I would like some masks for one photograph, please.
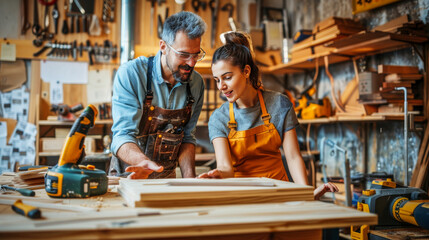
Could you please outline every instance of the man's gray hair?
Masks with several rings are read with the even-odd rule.
[[[162,39],[166,42],[171,45],[174,43],[177,32],[182,31],[187,34],[188,38],[192,40],[193,39],[200,38],[205,32],[206,28],[206,24],[202,18],[195,14],[191,12],[186,11],[182,11],[167,18],[163,26]]]

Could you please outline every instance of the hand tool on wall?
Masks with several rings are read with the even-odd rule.
[[[108,179],[106,174],[104,171],[96,169],[94,166],[90,165],[85,166],[79,165],[85,156],[85,147],[83,143],[90,128],[94,126],[96,115],[97,117],[98,112],[95,106],[89,105],[75,121],[67,137],[60,157],[57,165],[47,172],[45,176],[45,190],[50,197],[69,198],[84,198],[103,194],[107,192],[108,184]]]
[[[49,33],[50,23],[49,10],[49,6],[47,5],[45,5],[44,18],[44,25],[43,32],[48,33]]]
[[[1,189],[4,190],[8,190],[15,191],[19,193],[24,196],[35,196],[35,192],[34,191],[30,189],[18,188],[11,187],[7,185],[1,185]]]
[[[15,212],[32,219],[37,219],[41,218],[41,211],[37,208],[33,206],[29,205],[23,203],[22,200],[19,199],[15,201],[15,202],[12,206],[12,208]]]
[[[90,25],[88,30],[88,34],[92,36],[99,36],[101,33],[101,29],[98,17],[94,14],[93,16],[92,14],[92,20],[91,18]],[[106,22],[105,25],[107,26]],[[108,34],[107,32],[104,33]]]
[[[31,24],[30,23],[28,20],[28,14],[29,0],[23,0],[22,10],[23,12],[23,22],[21,30],[21,35],[25,35],[27,31],[27,30],[31,28]]]
[[[197,13],[199,11],[200,7],[201,7],[203,11],[206,10],[207,4],[207,2],[200,0],[192,0],[192,6],[194,9],[195,13]]]
[[[81,21],[80,20],[81,16],[76,16],[76,33],[80,33],[81,31]]]
[[[232,3],[228,3],[224,5],[221,9],[223,11],[227,11],[229,15],[228,20],[232,31],[236,31],[237,30],[235,22],[233,18],[234,9],[234,5],[230,4]]]
[[[36,36],[40,36],[42,32],[42,29],[39,23],[38,8],[38,4],[37,0],[34,0],[34,2],[33,7],[34,5],[33,14],[33,20],[32,33]]]
[[[158,38],[161,39],[163,28],[163,21],[161,17],[162,16],[158,14],[157,30]],[[167,7],[166,6],[165,15],[164,22],[167,17],[168,19],[169,12],[169,8]]]
[[[72,56],[75,62],[77,59],[77,42],[75,39],[72,44]]]
[[[88,17],[90,17],[89,15],[85,15],[81,17],[83,18],[82,25],[82,30],[84,33],[88,33]]]
[[[72,0],[71,3],[73,3],[77,6],[79,10],[82,15],[86,14],[86,12],[84,8],[80,3],[79,0]]]
[[[51,12],[53,20],[54,20],[54,33],[57,34],[58,34],[58,28],[59,12],[58,7],[56,2],[55,1],[53,8],[52,12]]]
[[[152,37],[153,33],[154,17],[154,12],[155,4],[156,0],[147,0],[151,2],[150,18],[150,34]]]
[[[51,56],[57,52],[60,44],[57,44],[57,40],[55,40],[53,44],[51,46],[51,50],[47,55],[47,57],[50,57]],[[47,47],[46,44],[45,45],[42,49],[42,50]]]
[[[114,17],[115,5],[115,1],[113,0],[103,0],[103,4],[102,19],[105,22],[114,22]]]
[[[82,57],[83,56],[83,52],[84,46],[82,42],[79,44],[78,51],[79,49],[79,57]]]
[[[211,10],[212,16],[212,20],[211,25],[212,23],[211,40],[211,47],[214,48],[215,46],[216,37],[217,19],[217,15],[219,4],[219,0],[210,0],[209,5]]]
[[[90,65],[93,65],[94,63],[94,49],[91,45],[90,40],[87,40],[86,43],[86,49],[88,52],[88,56]]]
[[[75,20],[73,15],[72,14],[71,18],[70,33],[74,33],[75,31]]]
[[[64,2],[64,18],[63,23],[62,30],[61,30],[64,35],[68,34],[69,32],[67,17],[67,11],[68,7],[67,2],[66,0]]]

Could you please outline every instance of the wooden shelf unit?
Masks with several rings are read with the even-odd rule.
[[[311,55],[305,58],[293,59],[287,63],[263,68],[263,73],[282,74],[286,74],[302,72],[316,67],[316,60],[319,66],[324,66],[323,57],[328,56],[329,63],[332,64],[349,61],[353,58],[373,55],[405,48],[412,46],[409,44],[420,44],[428,41],[428,38],[416,36],[411,36],[378,31],[376,32],[366,32],[354,35],[325,44],[330,49],[325,52]]]

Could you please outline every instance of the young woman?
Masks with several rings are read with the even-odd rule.
[[[209,135],[215,150],[217,169],[201,174],[199,178],[262,177],[266,177],[280,180],[289,181],[281,156],[280,147],[283,147],[288,167],[294,182],[308,185],[306,170],[300,152],[295,129],[299,124],[296,117],[292,104],[286,96],[280,93],[262,89],[259,77],[259,71],[252,57],[250,50],[245,46],[234,42],[227,43],[215,51],[212,62],[212,72],[218,88],[225,96],[229,100],[218,109],[214,111],[209,120]],[[328,191],[339,191],[335,185],[328,183],[321,186],[314,191],[315,200]]]

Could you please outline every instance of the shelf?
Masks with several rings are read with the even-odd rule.
[[[38,124],[40,125],[38,126],[69,126],[73,125],[74,121],[62,121],[44,120],[39,120]],[[111,125],[113,124],[113,120],[111,119],[108,119],[104,120],[97,120],[95,121],[95,125]]]
[[[423,43],[428,41],[428,37],[413,36],[376,31],[378,32],[365,32],[352,35],[346,38],[340,39],[326,44],[326,51],[310,55],[304,58],[293,59],[288,63],[262,68],[262,72],[266,73],[281,74],[304,72],[305,70],[314,69],[316,65],[315,59],[319,60],[318,65],[321,67],[325,65],[322,57],[328,56],[329,64],[333,64],[348,61],[357,56],[367,56],[409,47],[411,43]]]
[[[307,120],[302,119],[298,119],[299,123],[302,124],[322,124],[326,123],[347,122],[367,122],[384,121],[388,120],[397,121],[401,121],[405,118],[404,117],[403,113],[399,114],[389,115],[382,115],[360,116],[352,116],[354,115],[348,116],[345,115],[341,116],[333,116],[328,118],[306,119]],[[418,122],[422,122],[425,120],[424,116],[414,116],[414,121]],[[412,112],[408,115],[414,114],[413,115],[417,114]]]

